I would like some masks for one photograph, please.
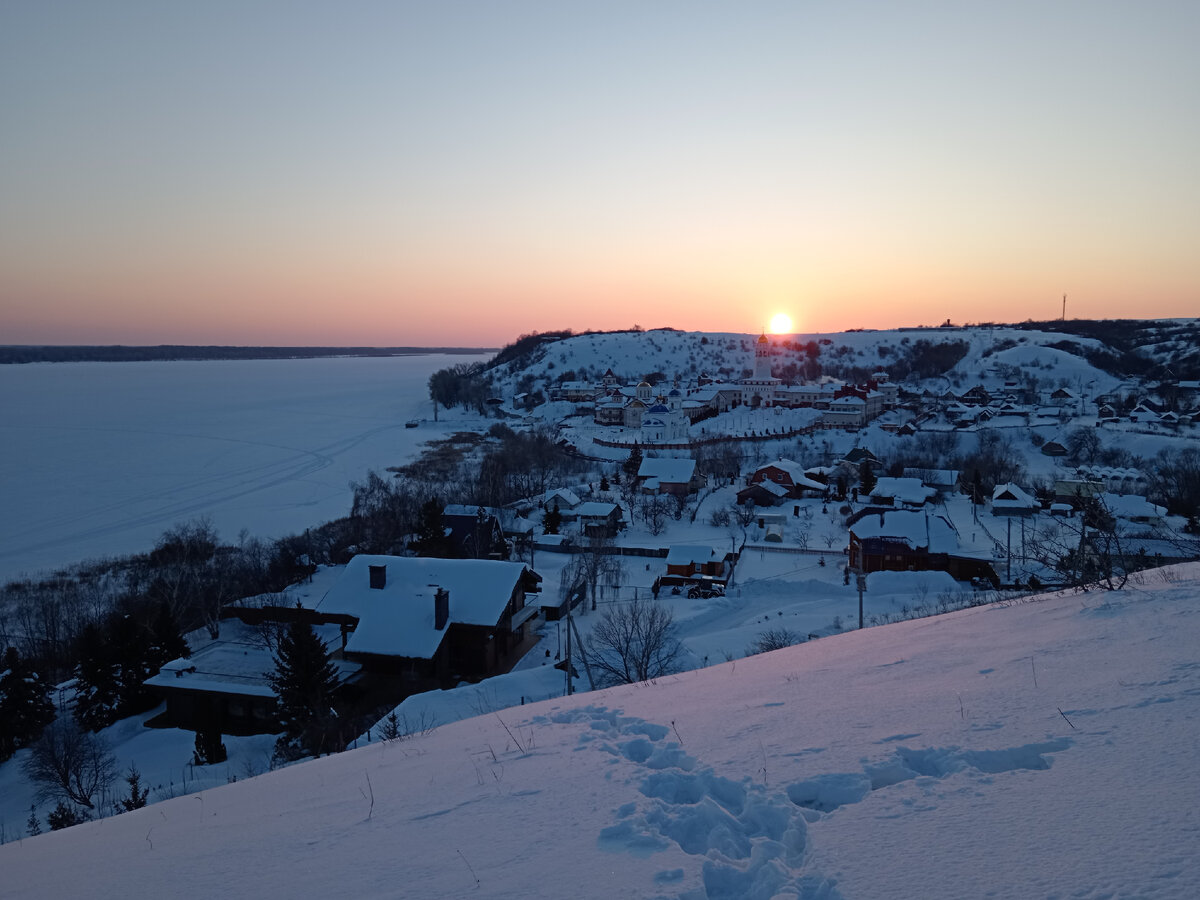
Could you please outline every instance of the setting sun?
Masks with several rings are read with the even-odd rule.
[[[770,321],[770,330],[775,334],[789,334],[792,332],[793,324],[791,317],[784,313],[776,313]]]

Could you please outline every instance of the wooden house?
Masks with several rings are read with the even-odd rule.
[[[450,687],[462,680],[475,681],[507,671],[530,646],[525,624],[539,611],[539,606],[526,603],[527,594],[537,591],[540,578],[522,563],[474,559],[442,559],[362,555],[352,558],[340,578],[316,606],[317,614],[349,617],[353,622],[343,652],[346,659],[360,663],[366,672],[393,680],[404,695],[430,689]]]
[[[696,460],[689,458],[643,458],[637,474],[643,492],[655,494],[670,494],[676,496],[687,496],[703,486],[705,479],[696,473]]]
[[[799,498],[807,494],[824,494],[828,486],[807,476],[803,466],[791,460],[782,458],[758,467],[748,480],[752,486],[767,481],[771,481],[785,489],[788,497]]]
[[[996,585],[998,581],[989,557],[961,548],[954,527],[944,516],[918,511],[899,511],[866,515],[851,525],[849,535],[849,565],[851,569],[867,573],[879,571],[944,571],[959,580],[983,578]]]

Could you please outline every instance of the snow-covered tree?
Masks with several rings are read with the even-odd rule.
[[[275,657],[276,671],[268,674],[268,680],[277,694],[280,720],[285,732],[277,744],[276,752],[281,758],[292,759],[333,751],[334,694],[338,686],[338,677],[327,648],[309,624],[297,621],[291,623],[281,639]]]
[[[21,659],[16,649],[8,647],[0,664],[0,761],[8,759],[14,752],[39,738],[45,726],[54,720],[55,711],[48,687],[28,663]]]
[[[79,724],[88,730],[98,730],[116,721],[119,702],[118,666],[113,646],[107,639],[102,628],[94,623],[88,625],[81,634],[78,644],[78,660],[74,672],[76,687],[74,717]]]

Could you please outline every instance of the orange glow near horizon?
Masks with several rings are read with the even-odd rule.
[[[467,16],[454,4],[381,4],[330,29],[326,16],[288,16],[285,41],[270,5],[165,4],[150,18],[135,4],[85,4],[67,18],[52,4],[22,4],[6,18],[0,79],[5,141],[0,187],[0,344],[164,344],[499,347],[528,332],[673,328],[694,332],[810,336],[860,329],[1056,320],[1066,292],[1069,318],[1191,318],[1200,306],[1194,235],[1200,232],[1200,117],[1192,84],[1200,82],[1200,55],[1193,51],[1200,4],[1168,4],[1150,17],[1134,4],[1112,4],[1085,20],[1066,5],[999,4],[955,17],[883,3],[867,32],[850,5],[775,4],[754,17],[727,3],[689,10],[686,41],[673,4],[640,4],[633,28],[628,5],[480,4]]]

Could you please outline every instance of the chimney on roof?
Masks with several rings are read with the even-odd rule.
[[[444,630],[447,624],[449,615],[449,594],[448,590],[440,587],[435,589],[435,629],[439,631]]]
[[[369,573],[369,587],[372,589],[383,589],[386,584],[386,565],[371,565],[368,567]]]

